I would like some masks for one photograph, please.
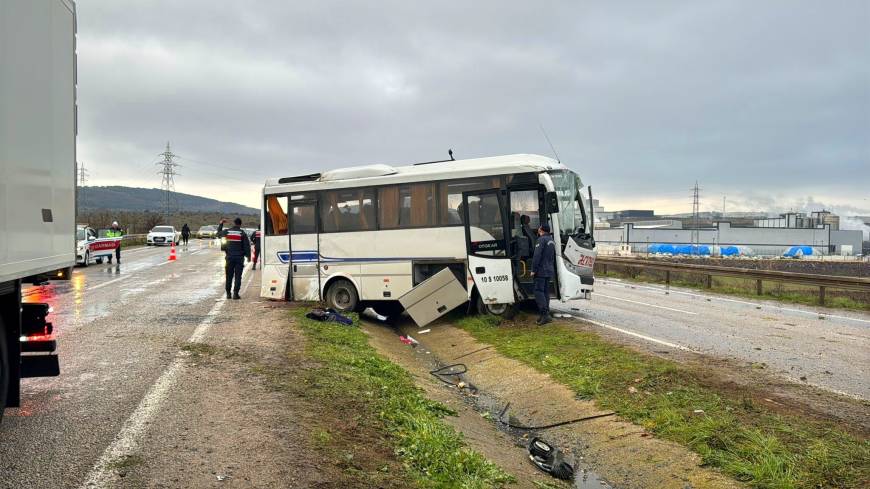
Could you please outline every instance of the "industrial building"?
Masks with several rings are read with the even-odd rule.
[[[712,226],[698,229],[683,228],[681,221],[652,221],[623,223],[621,227],[606,229],[596,229],[595,238],[601,252],[616,251],[629,251],[633,253],[647,253],[653,244],[694,245],[708,246],[714,255],[719,247],[736,246],[755,256],[782,256],[794,247],[812,248],[812,255],[857,255],[862,253],[862,243],[863,235],[861,231],[835,229],[830,219],[813,227],[798,226],[798,220],[793,220],[794,226],[737,227],[726,221],[714,222]],[[788,225],[788,217],[783,217]]]

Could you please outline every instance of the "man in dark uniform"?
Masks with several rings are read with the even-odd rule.
[[[549,311],[549,282],[555,275],[555,267],[556,245],[550,233],[549,225],[543,223],[538,230],[539,238],[535,245],[532,266],[532,275],[534,279],[534,293],[537,306],[539,310],[540,316],[536,322],[541,325],[546,324],[552,321]]]
[[[189,238],[191,233],[191,231],[187,223],[185,223],[182,228],[181,231],[181,235],[183,243],[185,247],[188,245]]]
[[[227,299],[240,299],[240,295],[241,281],[245,259],[250,256],[251,249],[248,237],[244,230],[241,229],[242,220],[237,217],[234,221],[235,226],[225,231],[223,227],[226,220],[222,218],[217,231],[217,235],[225,245],[224,249],[226,256],[226,282],[225,286]]]
[[[260,226],[258,224],[257,230],[252,233],[252,264],[253,262],[252,270],[256,270],[258,259],[261,253],[261,246],[262,242]]]

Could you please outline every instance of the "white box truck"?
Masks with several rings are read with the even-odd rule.
[[[50,311],[48,304],[22,303],[22,287],[28,284],[40,284],[49,280],[69,279],[75,262],[76,104],[75,4],[68,0],[0,0],[0,420],[4,408],[19,405],[20,378],[59,375],[59,368],[51,323],[45,320]]]

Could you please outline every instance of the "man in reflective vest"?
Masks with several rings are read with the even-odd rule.
[[[250,256],[251,248],[249,239],[245,231],[241,229],[242,220],[237,217],[234,221],[235,226],[225,231],[223,227],[226,220],[222,218],[217,231],[217,236],[221,239],[226,256],[226,280],[225,287],[227,299],[241,299],[239,295],[244,264],[244,260]]]
[[[117,238],[117,241],[115,251],[115,256],[119,266],[121,262],[121,239],[124,234],[119,225],[118,221],[113,221],[111,227],[107,230],[106,235],[107,238]],[[108,258],[108,263],[112,264],[112,257],[110,254]]]

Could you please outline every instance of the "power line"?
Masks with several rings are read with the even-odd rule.
[[[174,162],[172,158],[177,157],[171,151],[169,142],[168,141],[164,152],[160,154],[164,160],[154,164],[162,165],[162,169],[157,173],[162,175],[161,189],[163,190],[163,213],[167,224],[170,216],[177,208],[177,202],[175,194],[175,186],[174,177],[180,174],[175,170],[182,165]]]
[[[85,168],[84,162],[79,162],[78,175],[78,179],[79,187],[84,187],[89,176],[89,172]]]

